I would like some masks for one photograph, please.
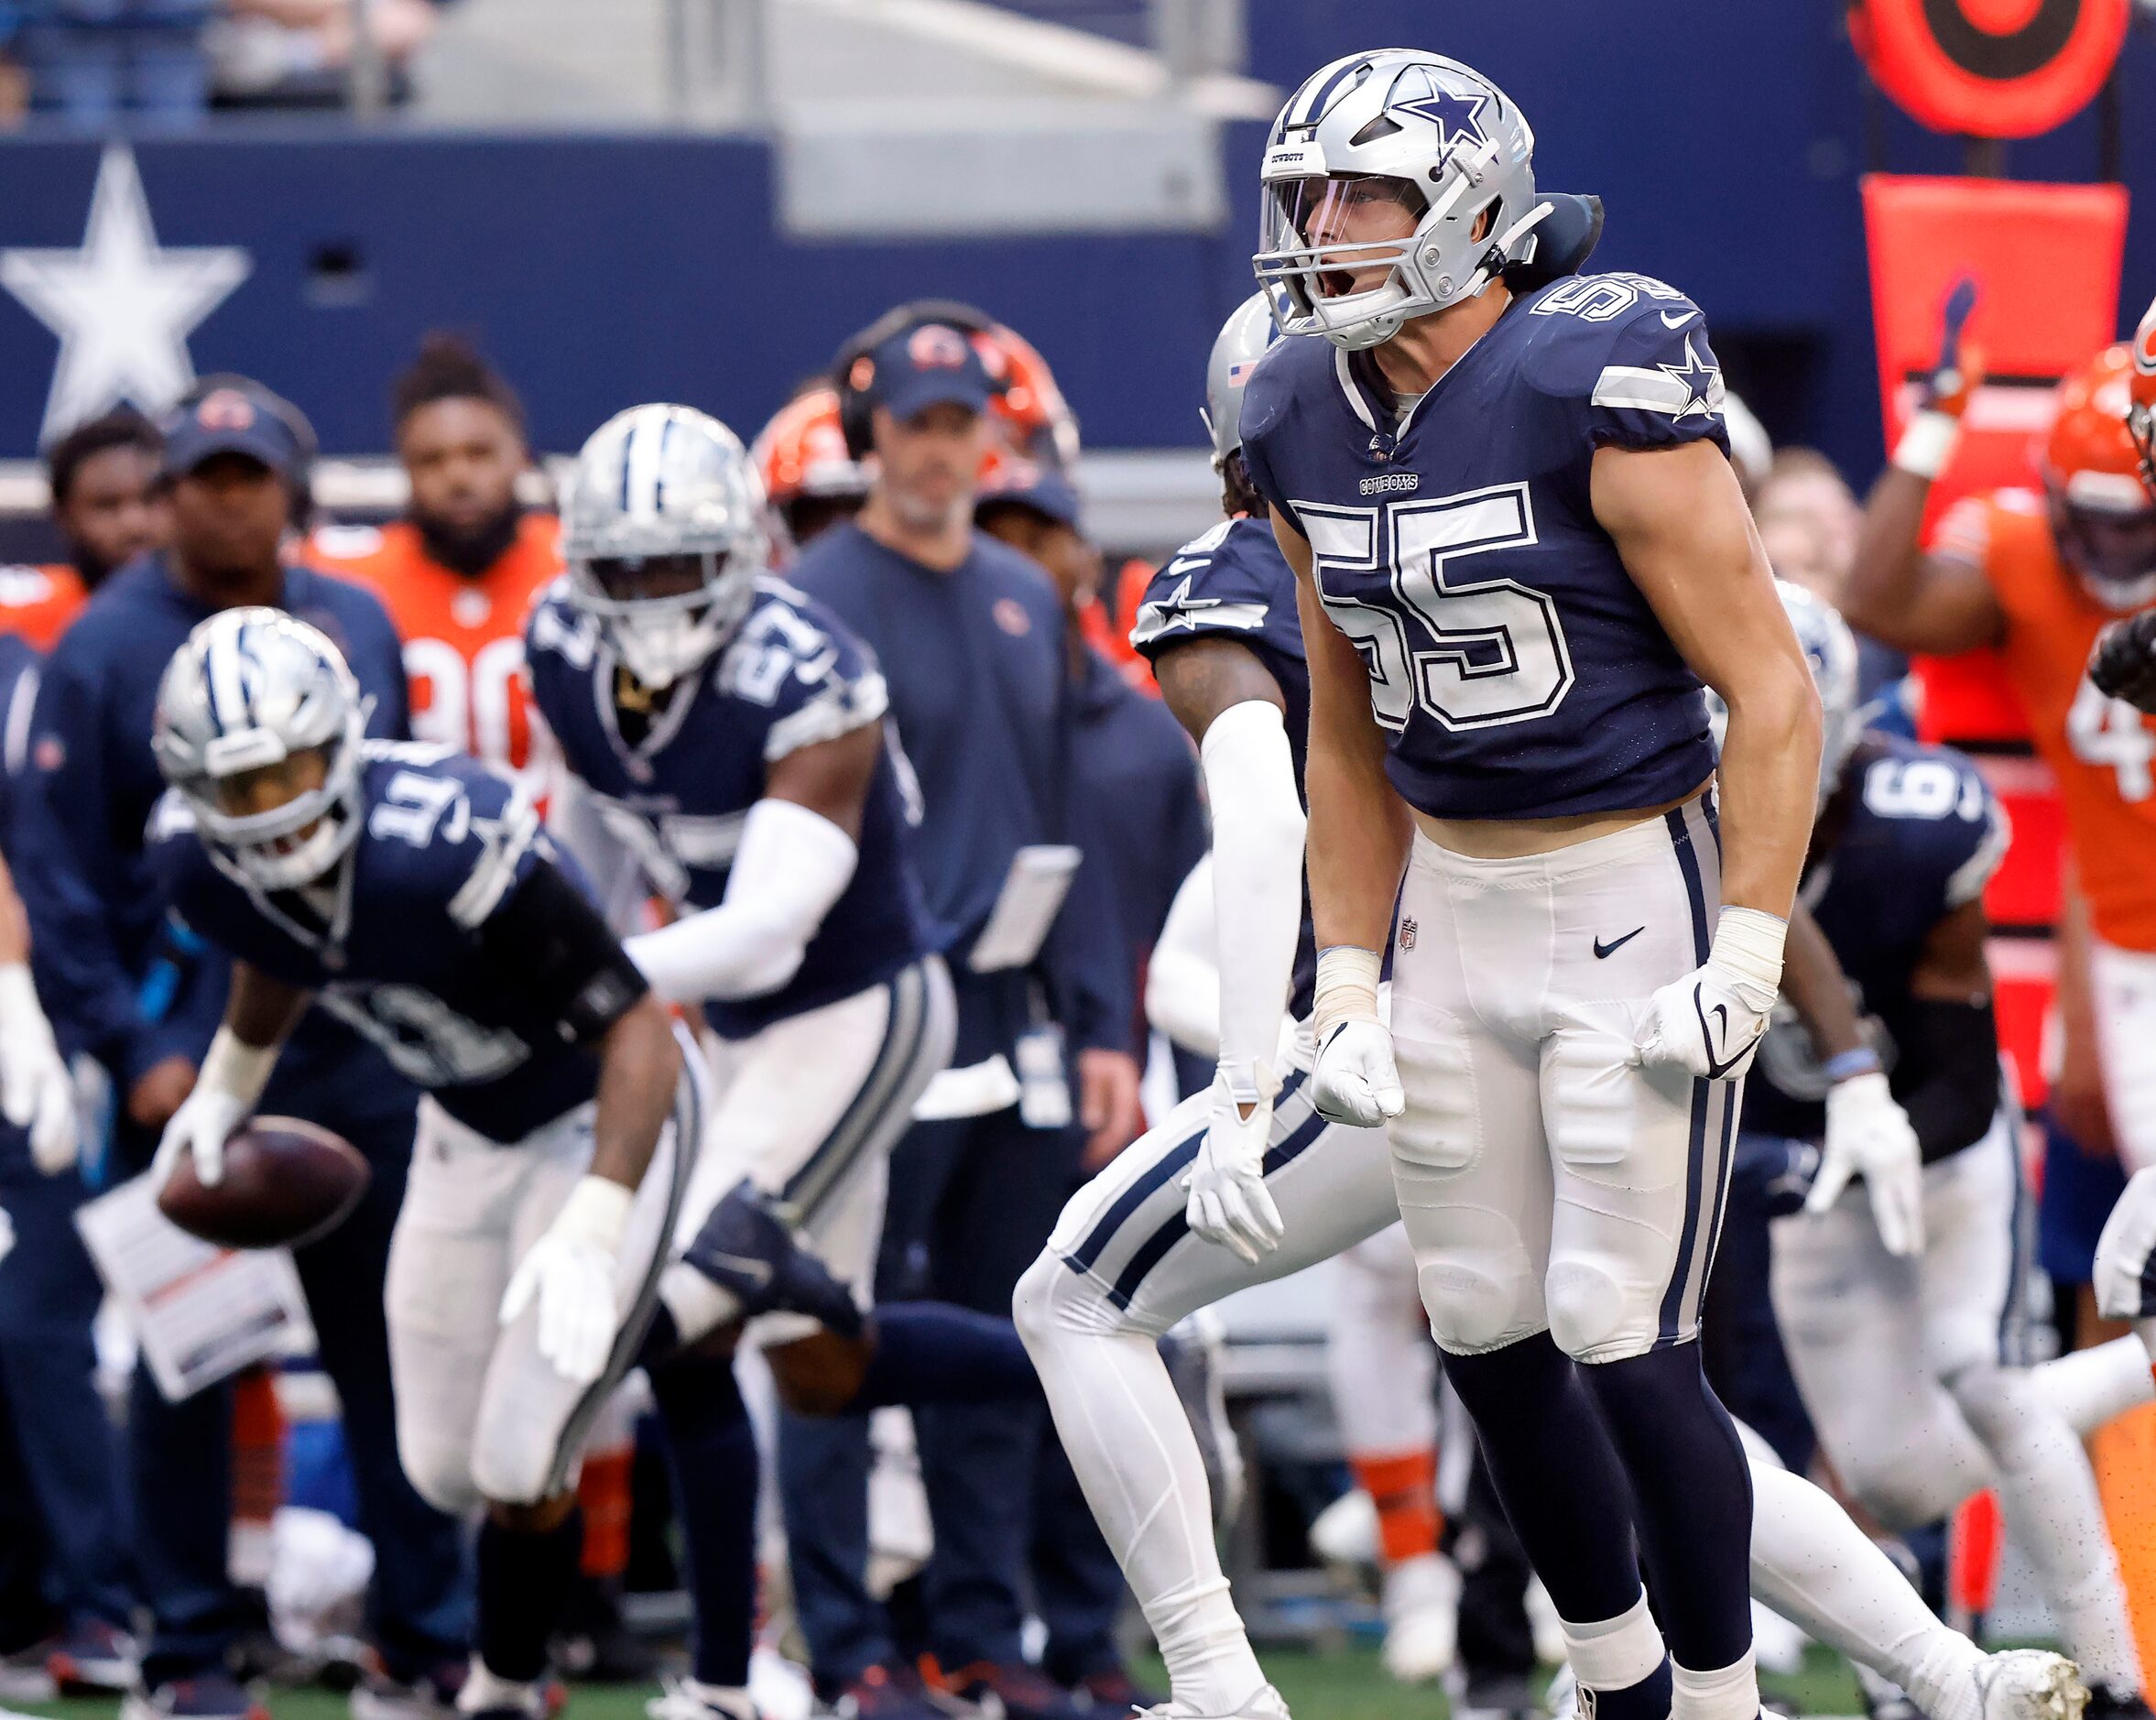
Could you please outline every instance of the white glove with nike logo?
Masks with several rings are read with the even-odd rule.
[[[1312,1027],[1319,1049],[1309,1084],[1315,1110],[1331,1121],[1373,1128],[1401,1114],[1406,1104],[1388,1031],[1377,1015],[1377,990],[1382,960],[1377,952],[1350,946],[1331,946],[1319,953]]]
[[[1696,1078],[1727,1081],[1742,1075],[1750,1064],[1779,992],[1787,920],[1758,909],[1728,907],[1722,909],[1709,959],[1692,973],[1655,991],[1636,1030],[1633,1064],[1682,1067]]]

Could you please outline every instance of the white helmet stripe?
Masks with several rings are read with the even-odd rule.
[[[1331,97],[1356,70],[1367,63],[1367,56],[1357,55],[1334,62],[1334,67],[1316,74],[1307,81],[1301,93],[1283,117],[1283,128],[1314,124],[1323,114]]]

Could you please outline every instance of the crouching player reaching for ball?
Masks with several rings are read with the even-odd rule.
[[[329,637],[279,611],[252,606],[222,612],[197,626],[164,672],[153,744],[169,791],[153,816],[150,852],[180,915],[236,958],[226,1014],[192,1094],[167,1127],[159,1159],[190,1154],[204,1183],[220,1181],[224,1143],[255,1106],[289,1031],[313,1000],[370,1037],[424,1090],[408,1192],[391,1249],[386,1291],[401,1461],[420,1494],[445,1511],[487,1508],[478,1541],[478,1641],[459,1708],[511,1717],[542,1715],[546,1643],[576,1571],[582,1528],[573,1511],[580,1448],[593,1417],[646,1343],[700,1135],[699,1082],[670,1017],[590,901],[580,870],[552,848],[525,792],[487,765],[436,748],[366,741],[362,696]],[[810,1264],[785,1255],[769,1273],[775,1304]]]
[[[1321,1114],[1390,1130],[1396,1183],[1434,1335],[1480,1432],[1509,1516],[1561,1613],[1572,1662],[1605,1720],[1753,1720],[1759,1705],[1747,1596],[1751,1487],[1736,1429],[1704,1381],[1696,1339],[1743,1073],[1774,1001],[1819,759],[1819,703],[1726,458],[1720,376],[1698,309],[1673,288],[1639,275],[1581,276],[1517,298],[1500,282],[1535,207],[1530,129],[1505,93],[1465,65],[1428,53],[1391,49],[1340,60],[1305,82],[1277,120],[1264,162],[1266,242],[1255,263],[1284,333],[1247,386],[1245,463],[1296,575],[1311,680],[1309,870],[1319,955],[1312,1094]],[[1622,1512],[1629,1490],[1668,1643],[1649,1610]],[[1719,790],[1700,680],[1731,708]],[[1394,943],[1391,1029],[1377,1017],[1377,979]],[[1587,1461],[1598,1409],[1622,1465]]]

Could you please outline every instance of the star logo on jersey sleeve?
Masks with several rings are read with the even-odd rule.
[[[1438,128],[1440,147],[1448,149],[1464,141],[1482,145],[1489,141],[1479,114],[1489,100],[1486,95],[1462,93],[1440,86],[1417,100],[1397,103],[1397,111],[1415,114],[1430,121]]]
[[[1187,573],[1165,599],[1141,605],[1131,637],[1138,646],[1181,629],[1192,632],[1213,627],[1257,630],[1263,626],[1267,614],[1263,604],[1192,596],[1192,588],[1194,575]],[[1168,571],[1172,573],[1177,568],[1172,563]]]
[[[1662,364],[1656,367],[1685,389],[1685,398],[1671,412],[1672,418],[1681,420],[1695,413],[1713,417],[1721,410],[1724,396],[1721,370],[1702,362],[1689,336],[1685,343],[1685,363],[1682,365]]]

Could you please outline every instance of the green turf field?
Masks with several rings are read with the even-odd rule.
[[[1433,1691],[1406,1690],[1388,1682],[1373,1651],[1358,1647],[1324,1653],[1274,1651],[1262,1658],[1299,1720],[1440,1720],[1447,1711],[1443,1697]],[[1814,1649],[1802,1673],[1792,1679],[1765,1679],[1769,1698],[1793,1714],[1847,1715],[1859,1711],[1854,1684],[1837,1656]],[[575,1690],[565,1720],[643,1720],[643,1702],[651,1692],[626,1687],[585,1687]],[[345,1720],[347,1710],[343,1697],[321,1691],[271,1692],[267,1702],[276,1720]],[[104,1720],[115,1708],[112,1702],[71,1701],[27,1710],[68,1720]],[[1143,1675],[1158,1675],[1158,1667],[1140,1670]]]

